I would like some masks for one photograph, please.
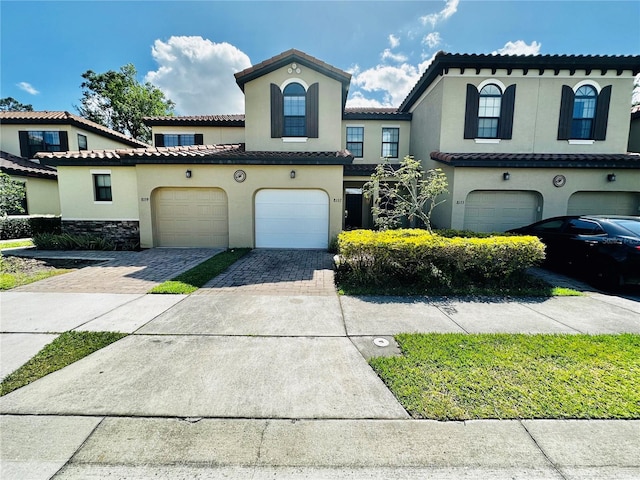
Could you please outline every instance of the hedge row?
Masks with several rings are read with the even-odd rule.
[[[84,235],[60,234],[42,233],[33,236],[33,242],[37,249],[42,250],[115,250],[116,247],[114,243],[105,238],[94,235]]]
[[[387,285],[420,285],[426,287],[443,287],[455,288],[470,285],[503,285],[527,268],[544,260],[544,246],[537,237],[525,236],[494,236],[483,238],[446,237],[416,229],[382,231],[360,230],[342,232],[338,238],[338,258],[337,273],[339,279],[354,284],[382,286]]]
[[[0,217],[0,240],[6,240],[24,238],[30,238],[36,235],[44,233],[61,233],[61,217],[16,216],[9,216],[7,217]]]

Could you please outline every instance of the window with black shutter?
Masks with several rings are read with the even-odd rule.
[[[511,139],[513,128],[516,85],[511,85],[502,92],[501,88],[495,84],[490,83],[483,86],[480,92],[474,84],[467,84],[467,90],[465,110],[464,139],[486,138],[493,139]]]
[[[68,141],[68,135],[66,131],[19,131],[19,136],[21,155],[26,158],[33,158],[37,152],[57,152],[69,150]]]
[[[296,137],[318,138],[319,126],[319,84],[315,83],[306,90],[303,85],[294,82],[287,85],[283,91],[275,84],[270,84],[271,122],[271,138]]]
[[[561,97],[557,140],[606,140],[606,134],[611,93],[611,86],[605,86],[598,94],[595,87],[591,85],[582,85],[576,91],[567,85],[563,85]]]

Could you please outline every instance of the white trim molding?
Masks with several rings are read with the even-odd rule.
[[[285,143],[305,143],[308,141],[308,137],[282,137],[282,142]]]
[[[474,140],[476,144],[499,144],[501,140],[502,139],[495,138],[475,138]]]
[[[592,139],[569,139],[568,142],[569,145],[593,145],[596,141]]]

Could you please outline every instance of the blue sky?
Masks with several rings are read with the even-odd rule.
[[[459,53],[640,55],[640,1],[579,0],[569,1],[490,1],[468,0],[416,1],[189,1],[56,1],[0,0],[0,97],[10,96],[39,110],[74,110],[81,97],[81,74],[87,70],[102,72],[133,62],[142,81],[147,79],[162,89],[177,104],[176,113],[186,115],[243,112],[243,97],[232,74],[293,47],[353,74],[348,106],[398,106],[438,50]]]

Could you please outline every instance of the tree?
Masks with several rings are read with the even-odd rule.
[[[418,221],[422,222],[427,230],[431,232],[430,218],[434,208],[446,200],[437,201],[437,197],[447,193],[447,182],[446,175],[439,169],[422,170],[421,163],[412,156],[408,155],[400,162],[399,166],[393,166],[386,159],[376,167],[375,171],[371,176],[371,180],[364,185],[363,191],[366,197],[374,197],[373,213],[376,218],[375,222],[381,229],[395,228],[401,225],[402,219],[408,219],[411,228],[416,228]]]
[[[23,202],[25,195],[25,189],[24,184],[18,181],[14,180],[8,175],[4,173],[0,173],[0,217],[5,217],[9,214],[20,213],[24,213]]]
[[[81,116],[95,122],[144,142],[151,143],[151,131],[143,122],[143,117],[154,116],[172,115],[175,104],[171,100],[166,98],[161,90],[148,82],[143,84],[137,81],[136,77],[137,71],[133,64],[126,64],[117,71],[110,70],[104,73],[96,73],[89,70],[81,75],[86,80],[81,84],[82,92],[81,106],[76,108]]]
[[[7,97],[0,99],[0,111],[23,111],[21,112],[29,111],[33,111],[33,106],[30,104],[23,104],[18,101],[12,97]]]

